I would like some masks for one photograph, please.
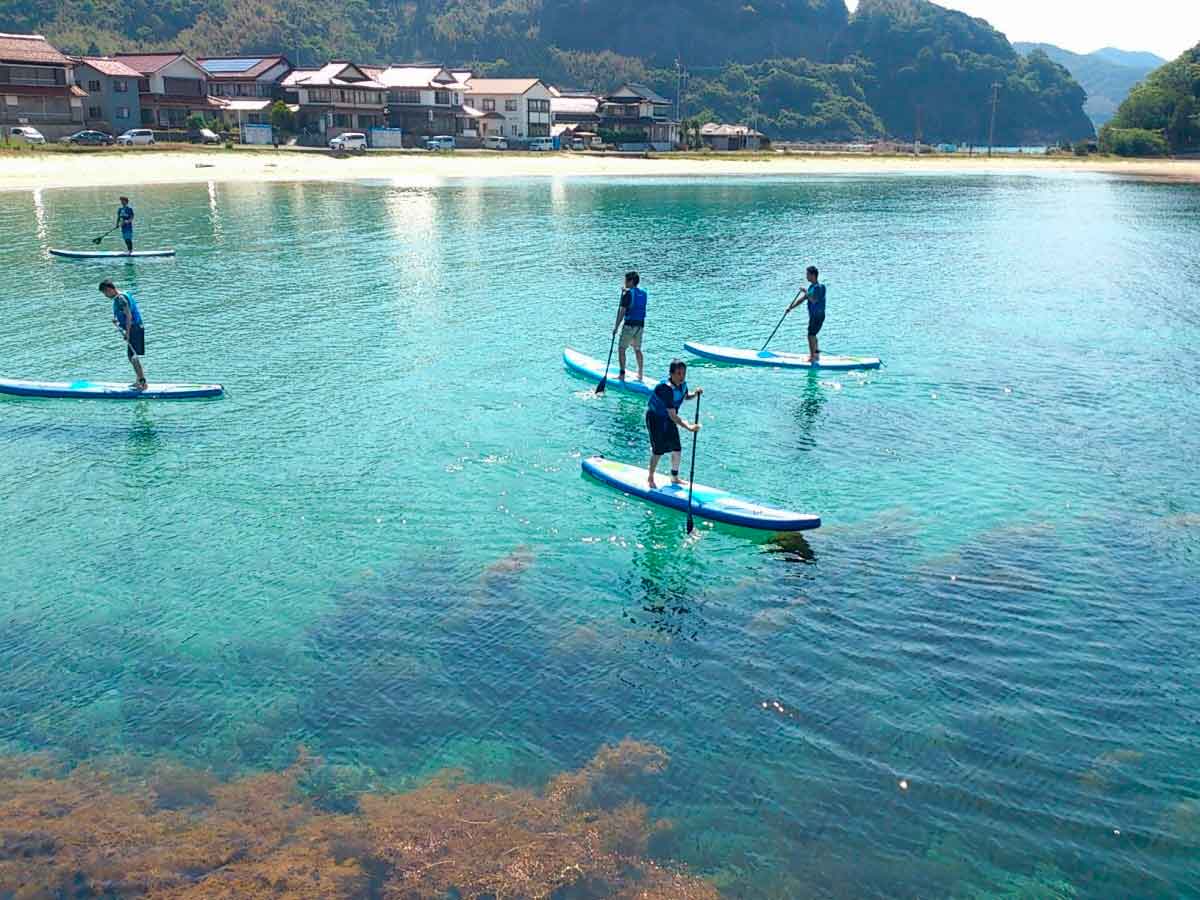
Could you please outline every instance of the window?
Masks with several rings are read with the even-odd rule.
[[[528,102],[528,108],[530,112],[542,112],[546,113],[550,112],[550,101],[546,99],[530,99]]]
[[[103,114],[101,107],[97,106],[88,106],[88,119],[101,119]]]
[[[140,93],[150,93],[150,81],[146,78],[140,78],[138,81],[138,89]]]
[[[434,98],[435,105],[440,105],[447,106],[451,104],[450,93],[449,91],[435,91]]]
[[[550,126],[546,124],[531,123],[529,127],[529,135],[532,137],[550,137]]]
[[[515,99],[507,99],[505,102],[505,112],[518,112],[518,101]]]
[[[485,112],[495,111],[495,100],[492,98],[485,98],[482,102],[482,110]]]
[[[334,115],[334,126],[338,128],[349,128],[352,124],[352,115],[339,113]]]
[[[128,81],[124,79],[118,79],[113,81],[113,91],[117,93],[127,93],[129,88]]]
[[[8,80],[10,84],[31,85],[46,85],[65,84],[65,70],[47,67],[31,66],[10,66],[8,70]]]
[[[99,93],[101,90],[101,81],[94,79],[88,80],[88,93]]]
[[[415,89],[400,89],[397,93],[397,103],[402,104],[413,105],[420,104],[420,91]]]
[[[117,107],[115,111],[115,119],[122,120],[128,120],[130,117],[130,111],[129,107]]]

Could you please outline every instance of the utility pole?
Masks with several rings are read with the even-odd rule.
[[[681,107],[683,72],[680,58],[676,57],[675,64],[677,79],[677,86],[675,108],[675,117],[676,121],[681,121]]]
[[[914,156],[920,156],[920,147],[922,135],[922,122],[923,106],[917,103],[916,112],[916,121],[914,145]]]
[[[988,157],[992,157],[994,143],[996,119],[998,102],[999,98],[1000,84],[996,81],[992,86],[991,111],[989,135],[988,148]]]

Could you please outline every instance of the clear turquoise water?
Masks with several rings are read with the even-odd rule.
[[[140,247],[176,246],[178,259],[109,264],[50,261],[48,246],[80,247],[107,225],[115,200],[102,190],[0,194],[0,262],[9,282],[0,375],[128,379],[129,371],[96,282],[105,275],[136,291],[147,319],[151,380],[221,380],[230,392],[222,402],[181,404],[0,400],[0,749],[170,755],[226,773],[286,763],[300,742],[392,785],[452,764],[481,777],[534,785],[625,735],[662,744],[674,761],[648,804],[678,827],[652,847],[742,897],[1186,896],[1200,894],[1200,478],[1200,252],[1200,189],[1084,176],[464,183],[417,189],[384,184],[166,187],[136,191]],[[657,373],[688,338],[755,347],[770,332],[808,262],[820,264],[831,295],[825,350],[883,356],[881,373],[812,376],[695,364],[689,380],[706,389],[697,478],[825,518],[807,540],[780,543],[705,525],[688,541],[682,516],[628,500],[579,476],[581,454],[643,459],[642,403],[613,392],[599,399],[560,365],[564,344],[603,357],[622,271],[639,267],[652,300],[646,350]],[[799,319],[775,338],[776,350],[804,346]]]

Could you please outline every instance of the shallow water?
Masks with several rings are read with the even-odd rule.
[[[466,182],[417,189],[378,184],[159,187],[136,192],[140,247],[176,246],[177,259],[108,263],[50,260],[47,247],[80,247],[106,227],[116,199],[92,190],[0,194],[0,262],[14,292],[0,337],[2,376],[129,378],[97,281],[107,275],[136,293],[147,321],[150,380],[221,380],[229,396],[211,403],[0,402],[0,753],[49,748],[79,759],[115,753],[171,757],[227,775],[287,764],[299,743],[395,785],[455,765],[476,777],[536,786],[626,735],[665,747],[673,764],[645,802],[676,826],[652,848],[742,897],[1178,896],[1200,893],[1200,641],[1195,624],[1200,598],[1200,359],[1200,189],[1087,176]],[[628,500],[579,476],[581,455],[643,460],[642,403],[613,391],[600,398],[560,365],[564,344],[603,357],[623,271],[639,267],[651,301],[646,351],[657,374],[687,339],[756,347],[771,330],[811,261],[830,287],[825,350],[883,357],[881,372],[810,375],[694,364],[688,380],[706,389],[697,479],[824,517],[821,531],[783,543],[704,524],[687,540],[682,516]],[[774,349],[803,348],[799,318],[782,328]]]

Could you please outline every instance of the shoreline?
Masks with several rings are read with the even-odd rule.
[[[148,150],[60,151],[0,153],[0,191],[183,184],[385,180],[418,186],[457,180],[505,178],[625,177],[831,176],[1093,174],[1148,181],[1200,184],[1200,160],[1130,160],[1107,158],[1041,157],[875,156],[807,154],[702,155],[698,154],[630,156],[561,153],[535,154],[468,151],[440,154],[418,151],[382,152],[340,159],[322,151],[258,149],[163,149]]]

